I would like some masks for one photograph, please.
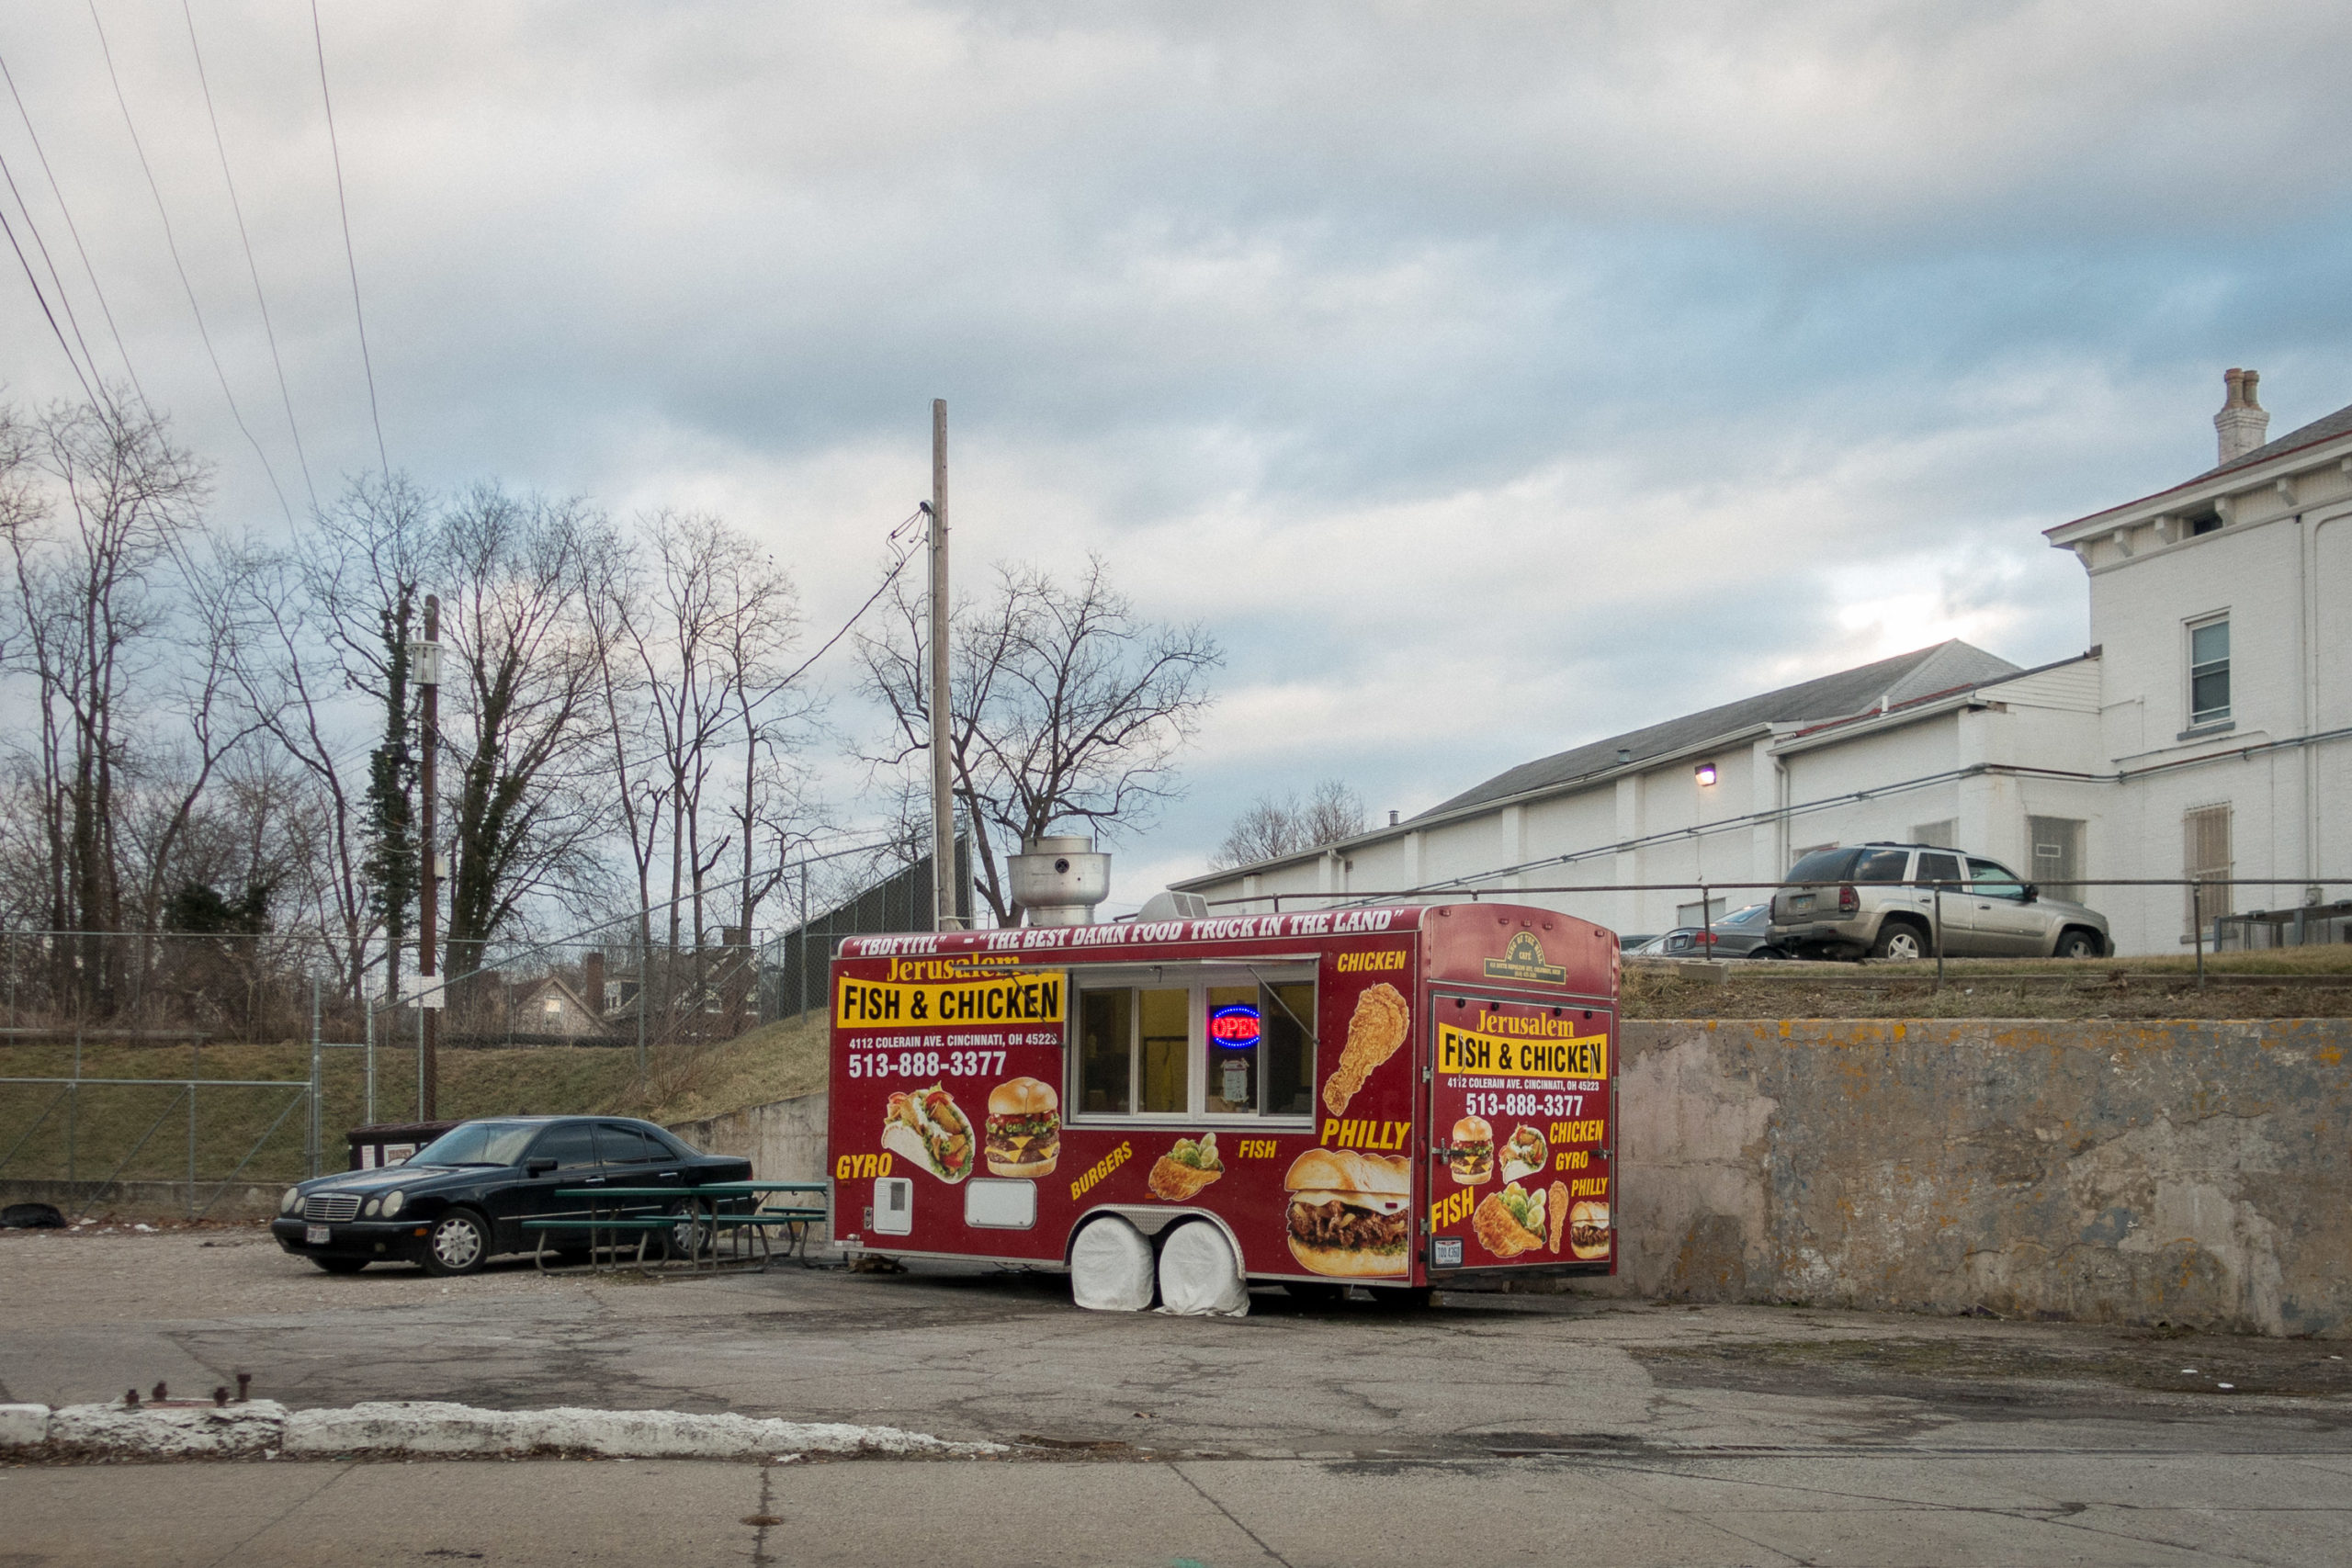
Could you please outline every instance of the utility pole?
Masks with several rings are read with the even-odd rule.
[[[944,400],[933,400],[933,493],[930,510],[930,694],[934,929],[945,931],[961,928],[955,863],[952,783],[952,688],[950,681],[950,608],[948,557],[946,407]]]
[[[422,694],[420,946],[418,966],[420,1016],[420,1121],[437,1120],[437,1042],[440,997],[428,995],[436,974],[437,909],[439,880],[436,820],[437,693],[440,677],[437,595],[425,596],[424,637],[414,661],[414,676]]]

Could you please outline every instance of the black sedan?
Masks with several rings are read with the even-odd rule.
[[[463,1122],[398,1166],[323,1176],[288,1189],[270,1229],[283,1248],[333,1273],[352,1273],[378,1261],[410,1261],[442,1276],[474,1273],[492,1256],[536,1248],[538,1233],[523,1228],[526,1218],[588,1217],[589,1199],[556,1197],[559,1191],[587,1188],[680,1188],[751,1178],[747,1159],[702,1154],[652,1122],[613,1117],[512,1117]],[[675,1201],[650,1198],[597,1206],[598,1213],[660,1214],[676,1210]],[[577,1233],[554,1232],[571,1247],[585,1245]]]

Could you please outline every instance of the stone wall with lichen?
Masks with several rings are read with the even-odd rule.
[[[2324,1019],[2237,1021],[1636,1021],[1623,1027],[1616,1167],[1622,1269],[1612,1287],[1634,1293],[1697,1300],[1778,1301],[2208,1327],[2276,1334],[2352,1335],[2352,1021]]]

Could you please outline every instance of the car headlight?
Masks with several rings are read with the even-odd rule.
[[[362,1213],[367,1215],[372,1216],[378,1213],[379,1206],[379,1200],[371,1199],[365,1203]]]
[[[281,1201],[281,1213],[291,1213],[301,1201],[301,1195],[298,1188],[290,1187],[284,1192]]]
[[[381,1207],[381,1212],[384,1217],[389,1218],[395,1216],[400,1213],[404,1203],[404,1193],[399,1190],[395,1190],[383,1197]]]

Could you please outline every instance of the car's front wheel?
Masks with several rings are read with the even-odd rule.
[[[368,1259],[362,1258],[334,1257],[314,1257],[311,1260],[320,1269],[334,1275],[347,1275],[356,1274],[368,1267]]]
[[[1883,959],[1901,961],[1917,960],[1928,955],[1925,937],[1917,928],[1907,923],[1890,922],[1883,928],[1871,950],[1871,955]]]
[[[488,1221],[473,1211],[460,1208],[448,1210],[430,1229],[424,1258],[425,1269],[437,1276],[461,1276],[479,1271],[492,1253]]]
[[[2102,956],[2102,944],[2094,933],[2079,929],[2070,929],[2060,936],[2056,950],[2056,957],[2072,960],[2093,959]]]

